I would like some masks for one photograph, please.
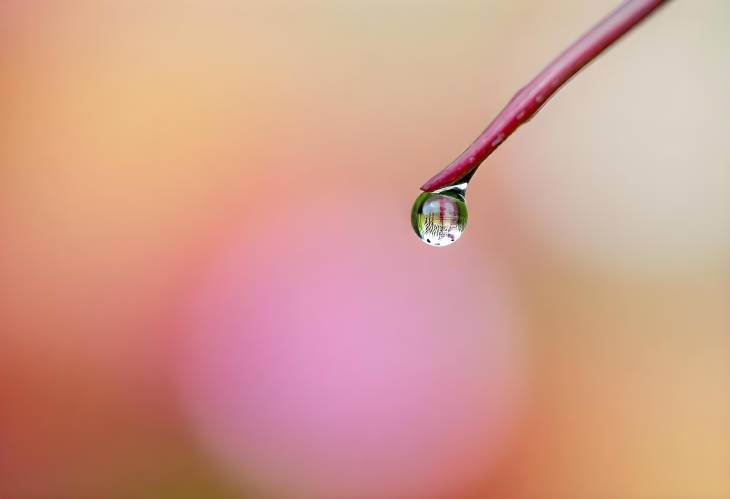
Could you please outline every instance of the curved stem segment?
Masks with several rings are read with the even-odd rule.
[[[619,7],[570,46],[522,89],[518,91],[507,105],[472,144],[448,166],[425,183],[420,189],[426,191],[432,191],[452,184],[474,170],[508,137],[522,124],[531,119],[549,98],[576,73],[618,39],[668,0],[625,0]]]

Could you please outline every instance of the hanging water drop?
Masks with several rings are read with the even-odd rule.
[[[414,202],[411,214],[411,224],[418,237],[428,245],[440,247],[447,246],[458,240],[464,231],[468,216],[465,198],[467,182],[463,180],[461,183],[443,188],[432,192],[424,192],[419,195]]]

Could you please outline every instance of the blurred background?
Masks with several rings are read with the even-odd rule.
[[[445,249],[427,248],[411,231],[408,212],[421,184],[463,150],[516,91],[572,40],[617,4],[616,0],[480,1],[347,0],[189,1],[0,1],[0,462],[0,496],[4,499],[129,498],[382,499],[721,499],[730,497],[730,128],[730,4],[725,0],[673,1],[572,81],[487,161],[471,183],[469,227],[460,243]]]

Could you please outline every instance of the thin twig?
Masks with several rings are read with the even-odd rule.
[[[448,166],[425,183],[420,189],[426,191],[432,191],[452,184],[474,170],[503,142],[522,124],[530,120],[551,96],[576,73],[622,36],[668,0],[626,0],[615,10],[570,46],[522,89],[518,91],[507,105],[472,144]]]

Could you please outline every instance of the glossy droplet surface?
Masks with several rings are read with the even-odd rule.
[[[465,200],[466,183],[448,187],[432,192],[423,192],[415,200],[411,214],[412,227],[420,239],[431,246],[441,247],[450,245],[460,238],[465,228],[468,216]]]

